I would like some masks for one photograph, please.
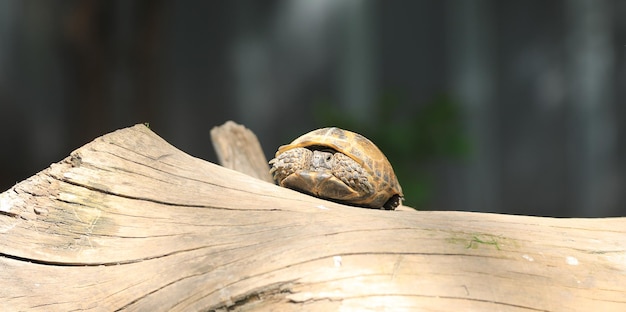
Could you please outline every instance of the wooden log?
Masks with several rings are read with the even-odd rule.
[[[211,137],[214,148],[218,157],[218,162],[224,167],[235,170],[259,179],[272,183],[274,182],[269,172],[268,160],[264,156],[261,146],[256,136],[253,132],[241,125],[237,124],[232,121],[227,121],[224,125],[214,127],[211,131]]]
[[[105,135],[73,152],[70,156],[0,194],[0,311],[130,310],[135,311],[268,311],[401,310],[570,311],[626,311],[626,218],[563,219],[464,212],[412,211],[382,211],[345,206],[298,193],[207,162],[182,153],[141,124]]]

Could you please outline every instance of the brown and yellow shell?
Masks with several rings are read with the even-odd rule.
[[[386,157],[375,144],[360,134],[338,128],[333,127],[314,130],[301,136],[289,144],[281,146],[276,153],[275,158],[270,161],[271,167],[270,171],[274,179],[279,185],[307,193],[316,196],[352,205],[393,210],[401,203],[403,196],[401,187],[391,165]]]

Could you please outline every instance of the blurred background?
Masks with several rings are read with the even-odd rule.
[[[175,146],[194,156],[215,162],[209,130],[231,119],[255,131],[269,160],[278,147],[313,129],[333,125],[347,128],[369,137],[385,152],[395,168],[406,197],[405,204],[423,210],[461,210],[549,216],[597,217],[626,215],[626,105],[626,1],[577,0],[563,1],[499,0],[417,1],[304,0],[262,1],[0,0],[0,192],[64,158],[73,150],[106,133],[138,123],[149,122],[151,129]]]

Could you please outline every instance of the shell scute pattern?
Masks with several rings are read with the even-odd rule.
[[[294,189],[320,197],[354,205],[375,208],[394,209],[400,204],[403,197],[402,191],[392,167],[385,155],[370,140],[359,134],[334,127],[314,130],[296,139],[288,145],[281,146],[276,153],[275,158],[270,161],[271,167],[270,171],[275,180],[279,185]]]

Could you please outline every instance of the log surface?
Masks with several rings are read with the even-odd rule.
[[[349,207],[301,194],[198,159],[179,151],[141,124],[107,134],[73,152],[70,156],[0,194],[0,311],[59,311],[78,310],[101,311],[205,311],[209,310],[266,311],[405,310],[490,311],[626,311],[626,218],[562,219],[463,212],[387,211]]]

